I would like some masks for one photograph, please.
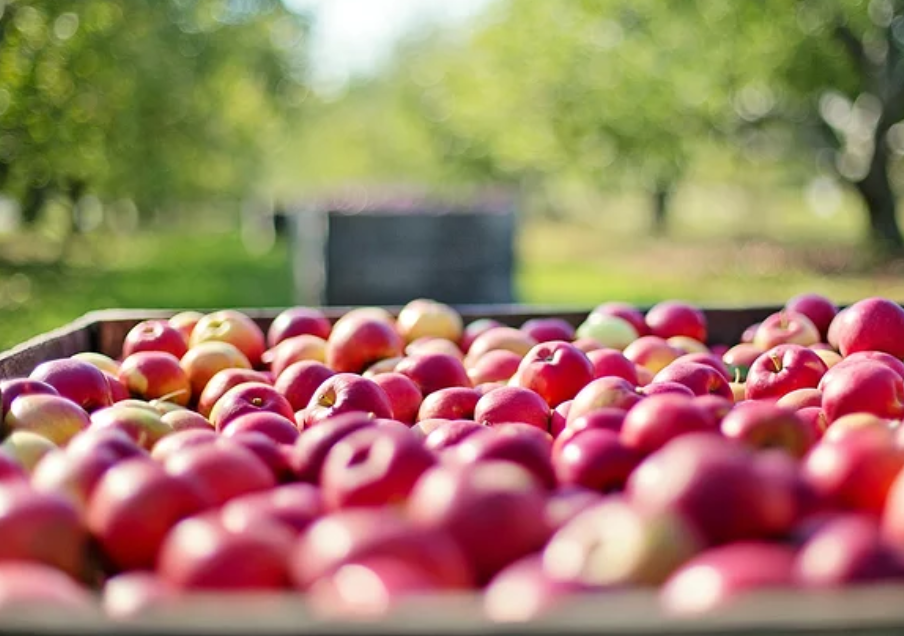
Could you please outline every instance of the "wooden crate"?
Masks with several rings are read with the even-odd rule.
[[[47,609],[0,617],[0,636],[100,634],[140,634],[195,635],[254,634],[260,636],[283,634],[344,634],[359,636],[399,634],[560,634],[729,636],[796,634],[867,634],[872,636],[904,634],[904,586],[871,586],[840,591],[758,593],[718,614],[692,619],[677,619],[662,615],[654,591],[616,592],[588,597],[576,596],[539,621],[526,624],[495,624],[484,618],[480,597],[467,595],[417,599],[378,621],[364,622],[329,621],[311,614],[299,595],[251,596],[199,596],[186,599],[174,607],[126,625],[114,623],[99,614],[78,617],[59,615]],[[124,334],[142,319],[168,317],[178,310],[108,310],[90,313],[70,324],[0,354],[0,379],[26,375],[41,361],[91,350],[118,357]],[[558,316],[577,326],[587,315],[589,308],[562,308],[515,305],[472,305],[458,307],[466,321],[487,316],[514,327],[533,317]],[[735,344],[746,327],[779,309],[773,306],[706,308],[712,343]],[[244,310],[266,329],[280,309],[249,309]],[[329,308],[324,311],[334,320],[349,308]]]

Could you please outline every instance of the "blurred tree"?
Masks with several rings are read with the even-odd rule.
[[[64,0],[0,0],[0,190],[20,199],[24,222],[34,222],[48,196],[62,195],[74,202],[89,191],[106,201],[131,200],[142,217],[168,207],[208,199],[234,199],[255,190],[266,164],[265,151],[278,141],[303,89],[304,38],[307,26],[303,17],[286,10],[278,0]]]

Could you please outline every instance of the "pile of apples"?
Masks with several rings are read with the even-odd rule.
[[[747,331],[733,347],[709,345],[706,315],[690,303],[666,300],[645,312],[622,302],[599,305],[578,328],[557,317],[531,319],[516,328],[485,317],[466,324],[454,308],[436,301],[414,299],[395,316],[380,308],[355,308],[333,323],[318,309],[297,307],[282,312],[265,331],[241,311],[192,312],[140,323],[125,336],[119,360],[89,351],[39,364],[28,377],[0,382],[0,610],[34,604],[127,619],[161,609],[195,592],[295,592],[310,611],[326,617],[378,617],[420,596],[476,593],[489,620],[532,620],[578,596],[649,588],[665,615],[686,616],[719,611],[757,590],[838,588],[904,579],[904,328],[904,309],[887,298],[866,298],[840,311],[827,297],[805,293]]]

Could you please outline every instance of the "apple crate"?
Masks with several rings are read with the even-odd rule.
[[[574,595],[538,620],[528,623],[493,623],[484,616],[480,597],[466,594],[413,599],[378,621],[329,621],[309,613],[297,594],[259,595],[197,595],[178,602],[167,609],[126,624],[112,622],[100,613],[75,617],[47,609],[0,616],[0,636],[102,634],[220,635],[225,634],[316,634],[381,635],[419,633],[432,634],[621,634],[660,636],[667,634],[743,636],[789,634],[868,634],[874,636],[904,633],[904,585],[875,585],[828,592],[771,592],[749,595],[723,612],[693,619],[663,616],[654,591],[615,591],[600,595]],[[0,379],[24,376],[43,361],[85,351],[97,351],[113,357],[119,356],[124,335],[141,320],[169,317],[180,310],[106,310],[93,312],[65,326],[32,339],[0,355]],[[556,316],[578,326],[590,309],[512,305],[461,305],[457,307],[465,321],[488,317],[516,327],[529,318]],[[776,306],[703,308],[709,321],[711,345],[737,343],[745,327],[780,309]],[[242,309],[265,329],[281,309]],[[328,318],[337,319],[350,307],[324,308]],[[400,307],[386,307],[395,314]]]

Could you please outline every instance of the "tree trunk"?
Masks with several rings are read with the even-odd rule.
[[[671,184],[663,183],[659,183],[656,187],[653,193],[651,231],[653,235],[658,237],[665,236],[668,232],[668,221],[672,190]]]
[[[27,226],[33,226],[37,220],[49,196],[49,188],[46,186],[29,186],[22,200],[21,209],[21,216],[23,223]]]
[[[876,148],[867,176],[855,184],[867,207],[870,245],[876,250],[878,256],[882,257],[904,254],[904,241],[896,214],[897,208],[895,195],[888,174],[889,153],[883,135],[876,140]]]

